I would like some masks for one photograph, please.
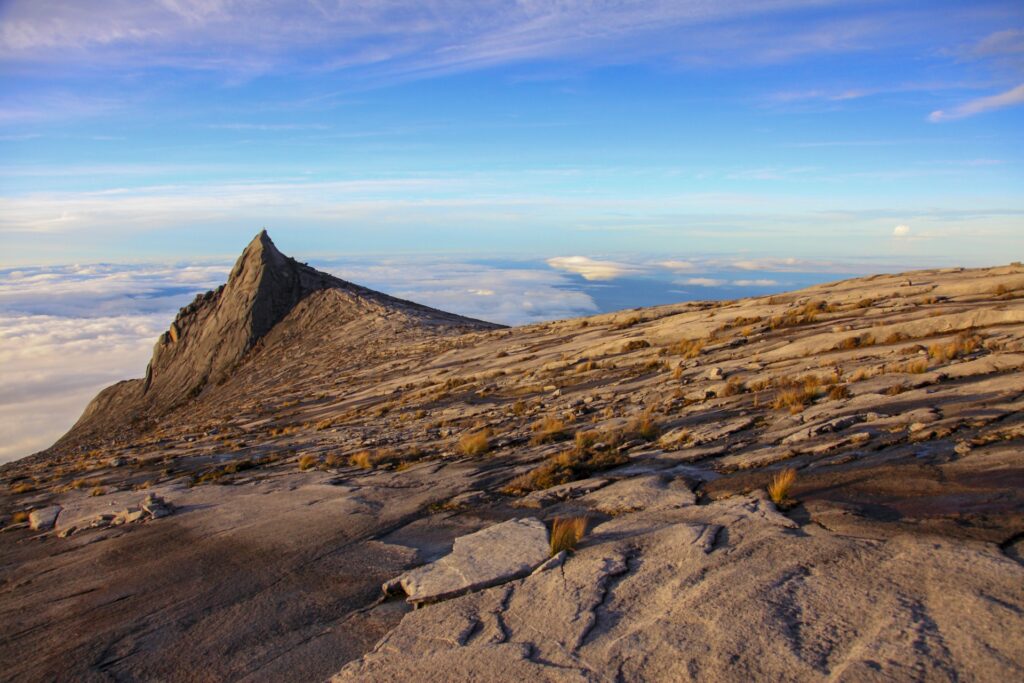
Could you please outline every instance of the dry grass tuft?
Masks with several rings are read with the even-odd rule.
[[[789,493],[797,477],[797,473],[795,469],[791,468],[787,468],[775,474],[770,481],[767,487],[767,491],[772,501],[778,506],[790,505],[791,501],[789,497]]]
[[[776,393],[772,406],[776,409],[787,409],[793,414],[799,413],[809,404],[815,401],[821,391],[821,379],[816,375],[807,375],[807,376],[781,384]]]
[[[550,541],[550,555],[554,556],[563,551],[573,552],[586,533],[588,520],[584,515],[566,518],[557,518],[553,520]]]
[[[864,333],[859,335],[847,338],[838,343],[834,348],[837,350],[849,350],[871,346],[876,343],[874,336],[869,333]]]
[[[298,465],[299,469],[305,471],[315,468],[318,462],[318,458],[314,455],[310,454],[301,455],[298,461]]]
[[[977,352],[981,349],[983,340],[981,336],[976,334],[960,333],[951,341],[944,344],[935,343],[930,346],[928,350],[929,357],[941,362],[947,362],[951,360]]]
[[[465,434],[459,439],[458,446],[459,451],[466,455],[472,456],[487,453],[490,449],[490,442],[491,434],[490,430],[486,428],[478,431]]]
[[[577,432],[575,443],[575,448],[555,455],[532,470],[516,477],[501,489],[506,495],[522,495],[590,476],[594,473],[629,462],[627,457],[614,449],[623,436],[617,432],[600,433],[595,431]]]
[[[836,384],[830,388],[828,395],[829,400],[841,400],[850,398],[851,394],[846,384]]]
[[[23,511],[18,511],[13,513],[11,518],[11,522],[15,524],[20,523],[27,522],[29,518],[29,511]]]
[[[530,441],[531,445],[539,445],[549,443],[566,439],[569,436],[564,422],[556,417],[548,416],[537,422],[533,425],[534,434]]]
[[[622,345],[621,352],[626,353],[650,347],[651,345],[646,339],[633,339]]]
[[[697,358],[702,352],[706,344],[706,340],[700,339],[686,339],[667,347],[667,352],[674,355],[680,355],[687,359]]]
[[[622,438],[626,440],[637,438],[647,441],[655,441],[661,434],[661,430],[659,425],[654,421],[649,412],[645,412],[631,419],[624,428],[622,434]]]

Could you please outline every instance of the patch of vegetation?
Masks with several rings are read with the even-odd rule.
[[[651,345],[646,339],[634,339],[625,343],[622,347],[622,352],[626,353],[650,347]]]
[[[302,471],[306,471],[315,468],[319,461],[317,456],[310,454],[303,454],[298,461],[298,468]]]
[[[814,402],[821,393],[821,379],[816,375],[808,375],[802,378],[786,381],[779,384],[772,405],[773,409],[787,409],[793,414],[799,413],[809,404]]]
[[[532,491],[541,490],[590,476],[594,473],[629,462],[627,457],[615,449],[623,441],[627,432],[619,431],[599,432],[595,430],[576,432],[574,448],[552,456],[539,466],[513,479],[502,489],[503,493],[510,495],[524,495]],[[647,425],[647,434],[651,434],[650,427]]]
[[[790,498],[790,491],[797,478],[797,471],[791,467],[774,474],[767,487],[767,491],[770,498],[776,506],[784,509],[791,506],[795,503]]]
[[[564,422],[556,417],[548,416],[537,422],[533,425],[533,435],[530,441],[531,445],[539,445],[567,439],[569,435]]]
[[[584,515],[566,518],[557,518],[553,520],[550,538],[550,555],[554,556],[563,551],[573,552],[586,533],[588,520]]]
[[[485,429],[464,434],[459,440],[458,445],[459,451],[466,455],[471,456],[480,455],[489,451],[491,446],[490,442],[491,434],[491,430]]]
[[[980,335],[963,332],[956,336],[953,340],[946,343],[938,343],[930,345],[928,351],[929,357],[940,362],[946,362],[981,351],[983,339]]]
[[[686,339],[666,347],[665,352],[672,355],[679,355],[687,359],[692,359],[698,357],[703,350],[706,344],[706,339]]]
[[[876,342],[874,336],[869,333],[862,333],[862,334],[845,338],[833,347],[836,350],[849,350],[873,346]]]
[[[843,384],[836,384],[829,389],[828,396],[829,400],[841,400],[850,398],[851,394],[847,385]]]

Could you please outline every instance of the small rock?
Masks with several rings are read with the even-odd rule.
[[[66,538],[72,535],[77,529],[77,527],[72,525],[62,530],[58,533],[58,537],[62,538]]]
[[[62,509],[60,506],[50,506],[37,510],[33,510],[29,515],[29,526],[31,530],[38,531],[48,531],[54,527],[58,516]]]
[[[954,451],[961,456],[966,456],[972,451],[972,447],[970,443],[962,440],[958,441],[954,447]]]
[[[620,453],[624,452],[641,445],[645,443],[645,441],[638,439],[633,439],[619,446],[616,450]]]
[[[721,367],[711,367],[706,373],[706,378],[710,380],[716,380],[720,379],[724,376]]]

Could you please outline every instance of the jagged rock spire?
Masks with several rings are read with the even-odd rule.
[[[144,391],[163,404],[173,403],[199,393],[208,383],[220,381],[264,335],[307,295],[320,289],[347,285],[342,281],[282,255],[265,229],[259,232],[247,246],[234,264],[226,284],[219,289],[199,296],[181,311],[169,329],[156,344],[147,372]]]

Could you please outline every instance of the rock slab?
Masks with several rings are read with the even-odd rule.
[[[55,525],[58,516],[62,510],[61,506],[51,506],[32,511],[29,515],[29,526],[31,530],[40,531],[47,531],[52,529]]]
[[[407,601],[415,605],[439,601],[526,576],[549,558],[548,532],[544,524],[536,518],[522,518],[504,522],[456,539],[451,553],[435,562],[415,569],[385,583],[382,587],[385,593],[392,593],[400,589],[407,594]]]

